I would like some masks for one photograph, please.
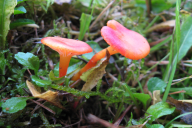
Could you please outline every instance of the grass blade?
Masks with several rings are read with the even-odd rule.
[[[177,51],[174,57],[174,59],[172,62],[172,58],[174,54],[174,44],[172,40],[171,51],[169,52],[171,52],[169,60],[169,63],[172,65],[168,65],[168,67],[171,66],[171,67],[167,69],[171,69],[167,72],[166,77],[167,75],[166,80],[167,78],[168,82],[163,98],[163,102],[165,102],[167,98],[169,91],[171,87],[172,80],[173,80],[176,69],[176,67],[178,60],[179,53],[180,51],[179,46],[181,33],[180,30],[180,22],[179,13],[180,5],[181,1],[179,0],[176,3],[176,23],[175,28],[176,42],[176,46],[177,50],[176,48]],[[170,78],[169,76],[170,73]]]

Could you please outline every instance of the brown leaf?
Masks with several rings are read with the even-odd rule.
[[[181,114],[188,113],[188,112],[192,112],[192,104],[190,103],[180,101],[176,100],[171,97],[168,97],[167,100],[168,103],[176,107],[177,110],[181,111]],[[192,124],[192,114],[187,114],[189,115],[182,116],[181,118],[184,122],[188,124]]]
[[[175,25],[175,20],[168,20],[170,21],[163,22],[159,24],[155,25],[147,30],[147,32],[158,31],[165,30],[166,29],[167,30],[174,27]]]
[[[66,109],[60,104],[58,93],[59,92],[56,92],[49,90],[43,93],[41,93],[39,89],[40,89],[40,88],[34,85],[30,82],[27,80],[26,83],[30,91],[34,97],[43,99],[58,107],[62,109]]]
[[[157,103],[162,101],[160,97],[160,90],[156,90],[154,91],[153,92],[153,105]]]
[[[81,79],[85,80],[86,82],[83,86],[82,90],[80,91],[91,91],[91,89],[95,87],[99,79],[100,80],[102,78],[105,73],[105,69],[107,65],[109,62],[110,55],[108,51],[105,51],[108,53],[106,54],[107,56],[102,63],[96,66],[89,70],[84,74],[82,75]]]

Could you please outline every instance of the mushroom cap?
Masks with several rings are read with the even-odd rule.
[[[48,46],[52,49],[56,51],[61,55],[63,55],[67,57],[68,56],[78,55],[87,53],[92,52],[92,48],[86,43],[78,40],[70,39],[58,37],[46,37],[41,40],[41,41],[43,44]]]
[[[107,26],[102,27],[101,32],[101,34],[104,39],[112,48],[116,50],[121,54],[127,58],[131,59],[136,60],[146,57],[149,53],[150,52],[150,48],[149,44],[145,38],[143,36],[136,32],[128,29],[116,21],[115,20],[111,20],[107,22]]]

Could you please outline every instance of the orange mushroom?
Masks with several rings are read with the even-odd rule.
[[[150,50],[150,48],[149,44],[145,38],[143,36],[136,32],[128,29],[116,21],[115,20],[111,20],[107,22],[107,26],[102,27],[101,32],[101,34],[104,39],[110,46],[107,48],[95,54],[87,64],[76,74],[72,77],[72,80],[75,81],[79,79],[81,75],[89,69],[95,66],[99,60],[100,60],[106,56],[106,49],[109,51],[110,55],[117,54],[115,53],[119,53],[121,54],[127,58],[135,60],[141,59],[145,57],[149,54]]]
[[[87,44],[84,42],[72,39],[63,38],[59,37],[46,37],[41,40],[41,41],[43,44],[48,46],[52,49],[56,51],[60,54],[60,58],[59,71],[59,77],[62,77],[66,75],[70,60],[72,56],[77,55],[83,54],[87,53],[92,52],[92,48]]]

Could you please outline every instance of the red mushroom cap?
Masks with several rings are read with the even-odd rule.
[[[121,54],[127,58],[131,59],[136,60],[146,57],[149,53],[150,52],[150,48],[149,44],[145,38],[143,36],[136,32],[128,29],[116,21],[115,20],[111,20],[107,22],[107,26],[104,26],[101,30],[101,34],[104,39],[113,49],[117,50]]]
[[[86,43],[78,40],[70,39],[58,37],[46,37],[41,40],[42,43],[48,46],[52,49],[65,56],[70,56],[83,54],[87,53],[92,52],[92,48]]]

